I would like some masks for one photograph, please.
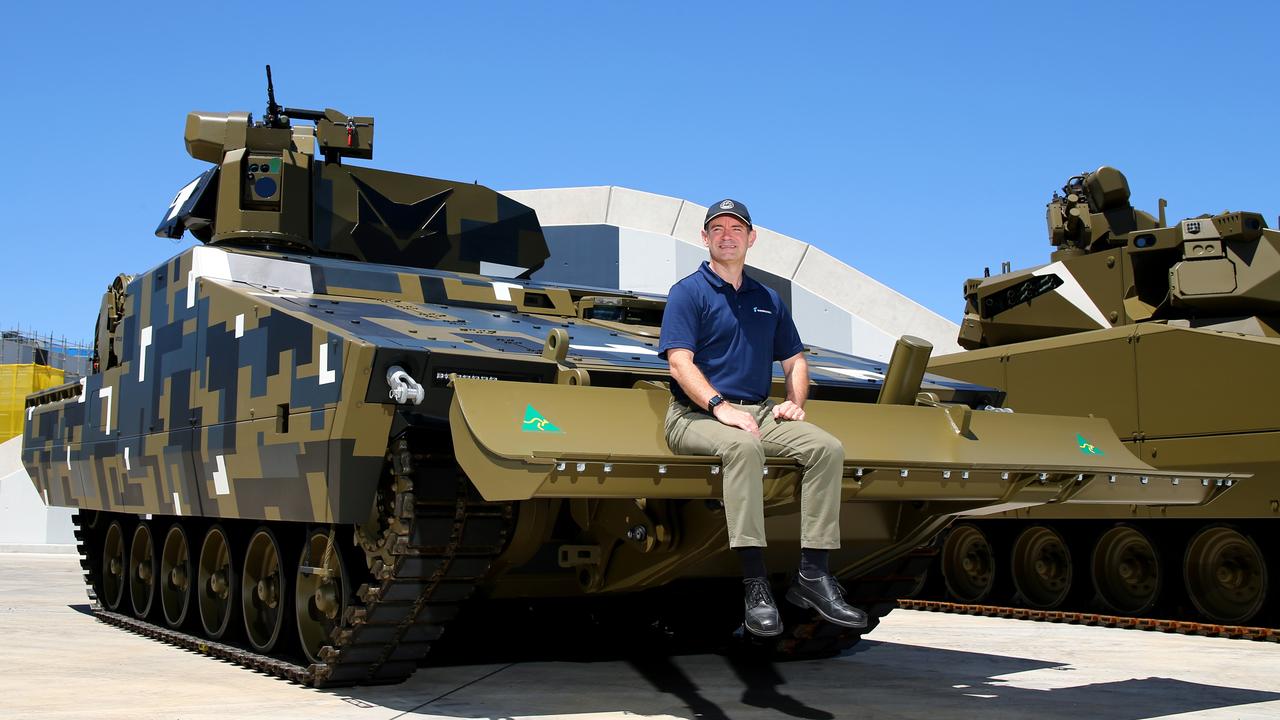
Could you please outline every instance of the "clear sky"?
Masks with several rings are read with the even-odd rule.
[[[1189,2],[642,3],[597,2],[11,3],[0,31],[4,159],[0,165],[5,270],[0,287],[0,329],[17,326],[90,340],[102,292],[117,273],[144,271],[194,242],[157,239],[152,233],[176,191],[208,166],[187,156],[181,138],[188,110],[263,112],[263,64],[272,63],[278,101],[294,107],[328,107],[377,117],[376,166],[403,172],[480,182],[498,189],[617,185],[707,203],[729,195],[748,204],[757,223],[815,245],[954,321],[962,316],[962,281],[1006,260],[1021,268],[1048,260],[1043,206],[1069,176],[1110,163],[1128,174],[1136,206],[1154,213],[1158,196],[1168,198],[1170,220],[1229,209],[1262,211],[1274,227],[1277,209],[1277,6],[1273,3]]]

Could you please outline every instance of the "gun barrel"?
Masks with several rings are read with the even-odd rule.
[[[314,122],[324,119],[325,115],[324,111],[313,110],[297,108],[282,108],[283,114],[293,119],[305,120]]]

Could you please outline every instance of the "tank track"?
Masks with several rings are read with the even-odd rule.
[[[320,649],[321,662],[303,665],[103,609],[94,590],[96,546],[87,539],[92,532],[82,526],[82,512],[75,515],[76,535],[92,609],[100,620],[146,636],[305,685],[327,687],[401,682],[413,673],[434,642],[487,573],[491,563],[504,549],[515,511],[510,503],[485,502],[451,458],[415,453],[408,439],[400,438],[390,448],[391,481],[379,501],[381,532],[371,539],[366,533],[361,544],[368,560],[370,577],[348,601],[342,624],[333,634],[332,643]],[[453,474],[454,482],[440,481]]]
[[[1280,643],[1280,629],[1249,626],[1224,625],[1178,620],[1170,620],[1055,610],[1040,610],[1017,607],[957,603],[927,600],[901,599],[897,603],[904,609],[1018,619],[1023,620],[1133,629],[1202,636],[1267,641]]]

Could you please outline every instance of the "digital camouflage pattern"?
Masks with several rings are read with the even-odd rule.
[[[621,374],[628,380],[667,380],[666,363],[657,357],[655,328],[578,317],[578,308],[625,308],[630,296],[544,286],[536,283],[260,251],[202,245],[122,284],[123,313],[99,339],[101,370],[72,390],[55,389],[41,399],[73,392],[76,401],[32,406],[24,449],[38,489],[55,505],[127,512],[351,523],[366,516],[398,408],[387,396],[386,370],[398,364],[426,383],[426,400],[413,411],[423,421],[447,419],[450,374],[555,383],[562,366],[542,356],[546,334],[558,328],[572,334],[565,365],[598,375]],[[811,354],[814,376],[823,387],[814,397],[875,394],[883,366],[814,348]],[[949,396],[992,399],[997,396],[983,388],[931,377],[924,388]]]

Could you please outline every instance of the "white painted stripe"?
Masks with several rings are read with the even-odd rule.
[[[187,282],[187,296],[186,307],[191,308],[195,306],[196,300],[196,282],[201,278],[209,278],[225,280],[233,280],[228,261],[228,253],[220,249],[204,246],[192,248],[191,253],[191,268],[188,273]]]
[[[328,364],[328,343],[322,343],[319,347],[319,385],[328,384],[334,382],[336,378],[336,371],[330,370]]]
[[[131,471],[130,450],[130,446],[126,445],[124,448],[124,460],[126,472]]]
[[[309,294],[314,292],[310,266],[304,263],[247,255],[229,253],[216,247],[200,246],[191,249],[192,267],[188,277],[190,290],[196,279],[205,278],[222,281],[236,282]],[[188,296],[188,307],[194,306],[194,294]]]
[[[72,469],[71,468],[71,449],[69,445],[66,448],[66,465],[68,470]]]
[[[191,252],[192,266],[191,270],[197,278],[207,277],[224,280],[237,280],[231,275],[229,253],[219,248],[208,246],[198,246],[193,248]]]
[[[172,494],[175,515],[180,516],[182,515],[179,493],[175,491]]]
[[[87,385],[87,378],[80,378],[79,383],[81,390],[78,400],[79,403],[83,403],[86,401]]]
[[[657,356],[658,352],[650,348],[640,346],[608,343],[604,346],[597,346],[570,344],[570,349],[638,355],[650,355]]]
[[[111,432],[111,418],[112,390],[112,386],[107,386],[100,389],[98,395],[100,399],[105,399],[105,414],[104,423],[105,427],[104,431],[108,436]]]
[[[249,295],[262,297],[286,299],[297,299],[299,296],[291,294],[268,292],[250,292]]]
[[[216,494],[221,495],[225,495],[229,494],[229,485],[225,465],[224,455],[217,455],[216,460],[217,470],[214,471],[213,476]]]
[[[816,369],[856,379],[875,381],[882,381],[885,376],[877,372],[859,369],[855,369],[826,366],[815,366]]]
[[[244,334],[244,314],[237,314],[235,318],[235,338],[241,338]]]
[[[511,289],[523,289],[522,285],[503,282],[493,282],[492,284],[496,299],[504,301],[511,301],[512,299],[510,292]]]
[[[139,364],[138,375],[138,381],[142,383],[145,379],[145,374],[147,351],[152,343],[152,326],[147,326],[141,329],[140,334]]]
[[[199,183],[201,178],[197,178],[181,189],[175,196],[170,207],[170,211],[164,220],[168,221],[173,219],[190,197]]]
[[[27,421],[30,422],[35,408],[34,409],[34,406],[27,408]]]
[[[1057,261],[1033,271],[1033,276],[1055,275],[1064,283],[1053,291],[1081,311],[1101,327],[1108,328],[1113,327],[1101,310],[1083,288],[1063,262]]]
[[[42,489],[44,500],[46,505],[50,505],[48,491],[47,487]]]
[[[528,268],[484,261],[482,260],[479,265],[479,274],[492,277],[497,277],[516,278],[528,270]]]
[[[310,294],[314,292],[311,266],[304,263],[272,258],[239,254],[228,254],[224,252],[226,258],[228,273],[224,279],[272,288]]]

